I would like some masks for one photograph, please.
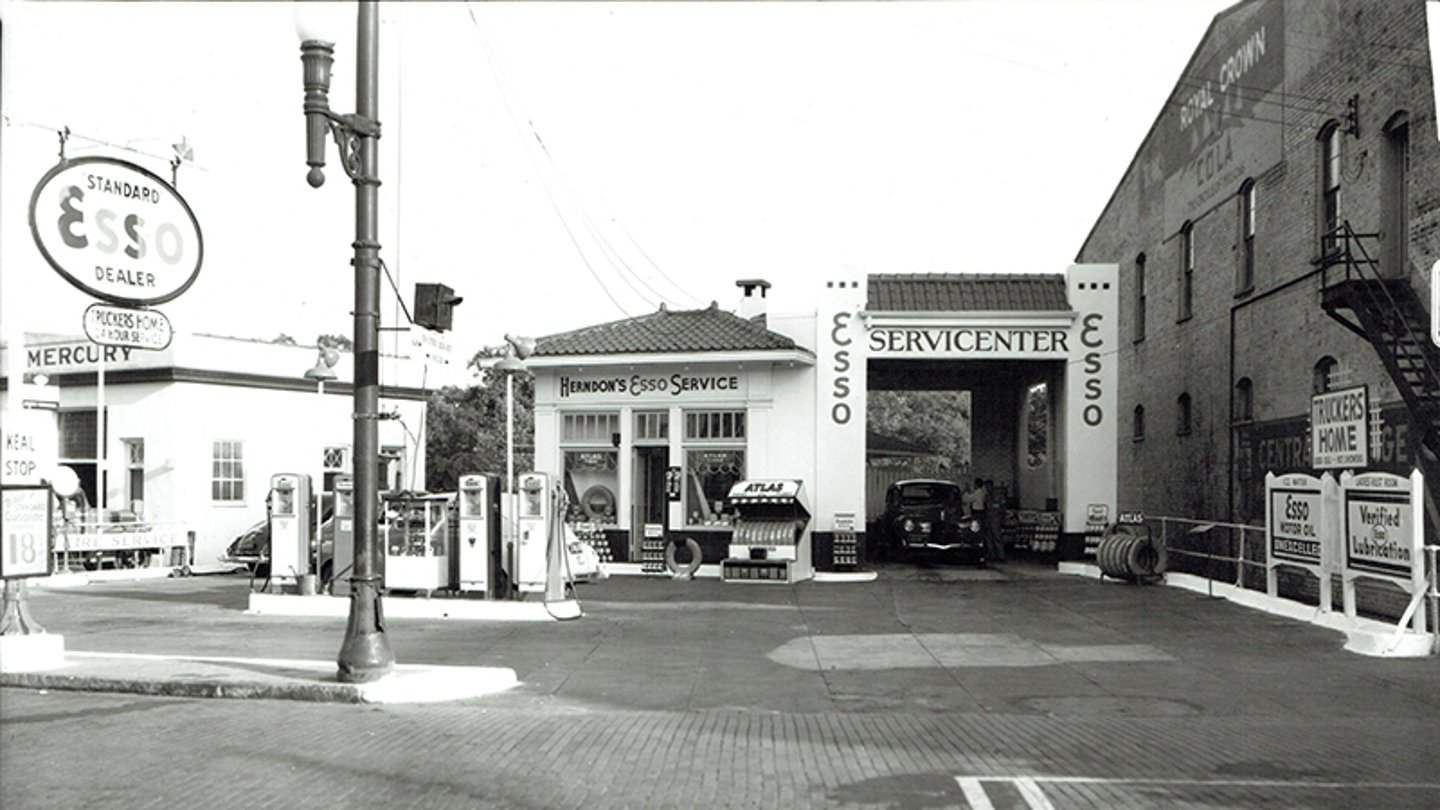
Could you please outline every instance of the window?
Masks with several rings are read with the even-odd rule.
[[[618,451],[613,448],[620,429],[619,414],[615,412],[567,413],[562,415],[563,476],[565,489],[571,500],[566,519],[570,521],[589,521],[613,526],[617,524],[619,507],[617,497],[619,490]]]
[[[742,409],[721,411],[685,411],[685,473],[683,506],[687,526],[729,526],[734,518],[724,510],[730,489],[746,476],[745,438],[746,414]]]
[[[1146,430],[1145,423],[1145,410],[1142,404],[1134,407],[1133,417],[1132,436],[1134,441],[1140,441],[1144,439]]]
[[[688,526],[729,526],[733,517],[725,512],[726,501],[731,488],[745,477],[745,451],[737,449],[686,450],[686,471],[685,504]]]
[[[61,459],[81,460],[81,459],[94,461],[97,447],[97,412],[95,409],[60,412],[58,425]]]
[[[1312,393],[1318,394],[1330,391],[1334,383],[1339,362],[1334,358],[1328,355],[1321,358],[1314,366],[1312,382]]]
[[[634,414],[635,430],[634,443],[639,444],[646,443],[663,444],[667,443],[669,437],[668,412],[638,412]]]
[[[561,441],[566,442],[611,444],[615,437],[619,432],[619,413],[610,412],[608,413],[565,413],[562,418],[562,432]]]
[[[1191,432],[1192,426],[1192,420],[1191,399],[1189,393],[1182,393],[1177,400],[1177,417],[1176,434],[1182,436],[1187,435]]]
[[[1026,397],[1026,423],[1027,441],[1026,464],[1028,469],[1034,470],[1044,465],[1048,455],[1049,417],[1049,401],[1048,384],[1040,383],[1029,387]]]
[[[1240,260],[1238,269],[1237,292],[1247,292],[1254,288],[1256,215],[1256,184],[1252,178],[1242,185],[1239,194],[1240,222]]]
[[[611,449],[590,449],[586,450],[568,450],[564,452],[564,486],[571,499],[566,517],[569,522],[586,521],[611,526],[618,525],[618,504],[616,494],[619,490],[618,451]]]
[[[1336,251],[1339,246],[1336,235],[1341,223],[1341,131],[1338,122],[1330,122],[1320,133],[1321,189],[1320,227],[1322,255],[1328,256]]]
[[[1186,222],[1182,227],[1180,235],[1180,277],[1178,298],[1178,321],[1188,320],[1192,315],[1193,293],[1193,282],[1195,262],[1194,227],[1192,222]]]
[[[1146,285],[1146,254],[1140,253],[1135,260],[1135,289],[1134,340],[1138,342],[1144,339],[1146,328],[1146,298],[1147,294]]]
[[[123,439],[122,444],[125,451],[126,467],[125,490],[127,507],[138,517],[143,516],[145,447],[143,437],[134,439]]]
[[[1234,408],[1233,421],[1238,424],[1250,423],[1253,419],[1253,384],[1249,378],[1243,378],[1235,384]]]
[[[685,413],[685,437],[686,441],[697,440],[743,440],[745,436],[745,411],[696,411]]]
[[[212,445],[212,502],[240,502],[244,500],[243,442],[230,440],[215,440]]]

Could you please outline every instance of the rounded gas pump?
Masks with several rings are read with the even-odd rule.
[[[349,593],[349,576],[353,568],[354,556],[354,487],[353,476],[346,474],[337,474],[334,480],[333,540],[330,589],[332,594],[343,595]]]
[[[305,474],[282,473],[271,476],[270,507],[270,570],[272,579],[294,579],[298,584],[300,577],[310,572],[310,554],[311,522],[309,513],[310,495],[310,477]]]
[[[458,513],[459,527],[459,546],[457,550],[458,587],[461,592],[479,592],[493,598],[498,594],[499,573],[496,562],[500,541],[500,518],[498,480],[494,475],[468,474],[460,476]]]

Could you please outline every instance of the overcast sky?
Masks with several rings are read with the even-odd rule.
[[[761,277],[773,282],[772,310],[810,310],[816,284],[834,273],[1059,272],[1072,260],[1209,24],[1229,0],[1008,0],[1004,2],[683,4],[385,3],[382,14],[382,253],[408,301],[414,281],[446,282],[464,296],[452,335],[462,359],[508,332],[541,335],[653,311],[737,302],[735,279]],[[171,145],[184,139],[195,151],[178,180],[206,235],[206,259],[198,281],[182,298],[160,306],[178,329],[263,338],[351,332],[353,192],[331,146],[329,183],[317,192],[305,185],[301,74],[293,11],[288,3],[8,3],[4,6],[3,197],[0,201],[0,277],[7,310],[33,331],[78,332],[88,297],[64,283],[35,250],[25,219],[31,188],[56,159],[58,128],[72,129],[67,153],[121,156],[167,177]],[[348,33],[337,48],[332,108],[353,112],[354,47]],[[353,27],[352,4],[334,4]]]

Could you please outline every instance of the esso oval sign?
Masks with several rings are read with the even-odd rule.
[[[203,258],[203,241],[200,226],[188,204],[170,184],[142,167],[114,158],[86,157],[66,161],[49,170],[33,191],[28,218],[36,244],[51,266],[73,285],[107,302],[135,305],[158,304],[177,298],[196,280]]]

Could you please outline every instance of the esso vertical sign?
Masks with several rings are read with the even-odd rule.
[[[141,305],[162,303],[178,297],[195,281],[203,260],[203,240],[198,222],[188,204],[169,183],[145,169],[125,161],[102,157],[86,157],[63,162],[49,170],[33,190],[28,218],[36,244],[51,266],[71,284],[97,298],[116,304]]]

